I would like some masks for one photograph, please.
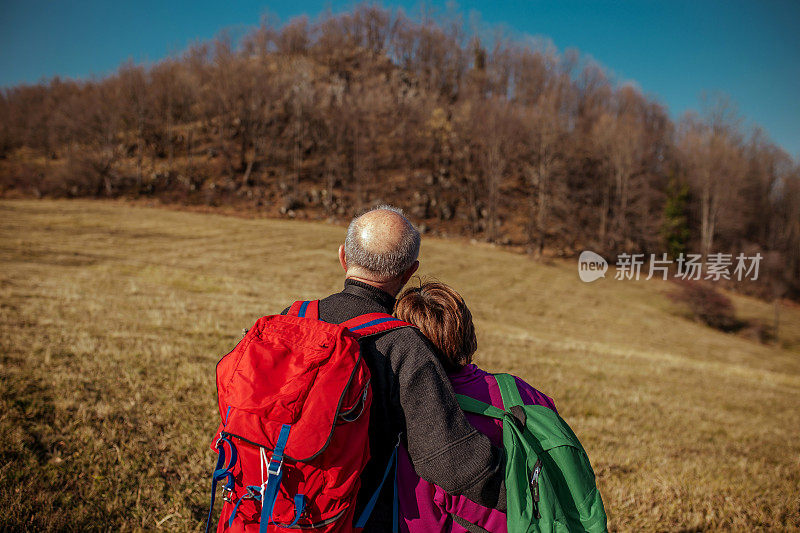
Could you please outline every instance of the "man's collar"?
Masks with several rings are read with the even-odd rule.
[[[385,308],[387,313],[392,313],[394,309],[395,299],[392,295],[376,287],[360,281],[348,278],[345,281],[343,292],[349,294],[372,300],[378,303]]]

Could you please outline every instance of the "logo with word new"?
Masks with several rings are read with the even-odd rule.
[[[578,272],[580,279],[584,282],[592,282],[600,278],[604,278],[608,267],[607,261],[597,253],[588,250],[582,252],[579,257],[578,266]]]

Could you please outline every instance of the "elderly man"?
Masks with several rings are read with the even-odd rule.
[[[416,470],[421,477],[444,488],[449,493],[463,495],[480,504],[505,510],[502,453],[468,423],[456,401],[450,382],[432,350],[428,340],[415,329],[401,328],[362,340],[362,351],[372,375],[373,399],[370,421],[370,450],[372,456],[363,473],[357,515],[378,486],[398,435],[404,435],[406,447]],[[344,290],[319,301],[320,320],[337,324],[367,313],[392,313],[396,295],[419,267],[420,234],[399,210],[389,206],[381,206],[354,219],[348,229],[345,244],[339,248],[339,259],[346,276]],[[391,531],[392,489],[385,487],[364,531]]]

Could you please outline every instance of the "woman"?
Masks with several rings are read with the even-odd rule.
[[[406,289],[397,300],[395,314],[399,319],[415,324],[432,343],[438,357],[447,372],[456,394],[462,394],[503,409],[503,405],[498,386],[493,376],[472,364],[472,358],[478,346],[471,314],[462,297],[448,285],[436,282],[426,282],[417,287]],[[398,461],[398,475],[401,529],[412,532],[427,532],[438,531],[458,533],[471,531],[470,524],[475,524],[490,532],[507,532],[505,513],[478,505],[462,496],[454,496],[417,476],[406,453],[400,453]],[[469,422],[498,446],[502,446],[502,421],[466,412]],[[515,377],[522,399],[526,404],[546,406],[556,412],[552,399]]]

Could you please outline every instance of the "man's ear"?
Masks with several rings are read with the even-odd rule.
[[[419,266],[419,261],[417,260],[405,271],[401,279],[402,283],[401,288],[406,284],[414,273],[418,270]]]
[[[345,272],[347,272],[347,263],[345,255],[345,250],[344,245],[340,245],[338,252],[338,255],[340,263]]]

